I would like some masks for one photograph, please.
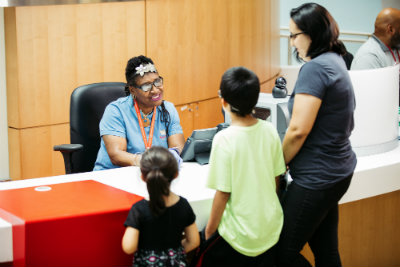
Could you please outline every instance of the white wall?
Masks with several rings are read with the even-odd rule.
[[[8,146],[8,140],[7,117],[7,109],[6,86],[6,80],[5,55],[4,20],[4,8],[0,8],[0,178],[9,178],[9,169]]]
[[[338,24],[341,33],[346,32],[372,34],[374,30],[374,26],[375,18],[382,8],[390,6],[399,8],[400,0],[371,0],[367,1],[363,0],[338,0],[334,1],[330,0],[315,0],[311,1],[305,0],[280,0],[280,28],[287,28],[289,24],[290,14],[290,9],[297,7],[306,2],[315,2],[325,7],[332,15]],[[354,55],[363,42],[367,37],[349,34],[341,34],[340,39],[357,39],[361,42],[351,42],[343,41],[348,51]],[[282,65],[288,65],[288,42],[287,38],[281,38],[280,61]],[[281,30],[281,34],[288,34],[288,30]],[[292,58],[292,64],[296,65],[298,64],[294,58]]]
[[[382,6],[383,8],[390,7],[400,9],[400,1],[398,0],[382,0]]]

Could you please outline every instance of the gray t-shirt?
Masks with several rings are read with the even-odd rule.
[[[320,98],[322,102],[312,129],[299,152],[289,164],[290,173],[294,181],[301,186],[311,189],[325,189],[344,179],[353,173],[357,162],[356,156],[352,149],[349,138],[350,134],[354,127],[354,120],[353,115],[355,107],[355,97],[351,81],[344,61],[338,54],[329,52],[321,55],[309,61],[301,67],[294,89],[289,101],[288,106],[291,115],[296,94],[301,93],[308,94]]]

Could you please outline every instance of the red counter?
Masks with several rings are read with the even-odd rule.
[[[132,256],[125,255],[121,248],[121,241],[125,229],[123,225],[132,204],[142,199],[141,197],[92,180],[35,187],[0,191],[0,217],[12,224],[13,238],[13,248],[14,266],[53,266],[131,266]]]

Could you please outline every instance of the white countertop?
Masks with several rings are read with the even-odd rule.
[[[391,151],[375,155],[359,157],[353,179],[349,189],[340,202],[341,204],[396,191],[400,189],[400,147]],[[38,186],[86,180],[94,180],[119,189],[145,197],[147,197],[146,185],[140,178],[138,167],[127,167],[117,169],[94,172],[40,178],[7,182],[0,183],[0,190],[4,190]],[[205,187],[208,170],[208,165],[200,165],[196,163],[183,163],[178,178],[174,180],[171,186],[171,190],[180,195],[187,198],[195,212],[197,217],[196,221],[200,230],[206,225],[212,202],[215,191]],[[0,263],[12,261],[12,229],[11,224],[0,218]]]
[[[348,190],[339,203],[342,203],[350,202],[400,190],[400,146],[396,146],[398,147],[388,152],[368,156],[358,157],[358,160],[354,175],[350,186]]]

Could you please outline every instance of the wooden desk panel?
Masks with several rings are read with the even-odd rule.
[[[400,190],[381,195],[339,205],[339,249],[343,266],[348,267],[360,266],[367,267],[383,266],[388,267],[395,267],[400,265],[400,256],[399,252],[400,242],[400,214],[399,210],[400,206]],[[314,263],[314,258],[308,245],[307,244],[302,253],[312,263]]]

